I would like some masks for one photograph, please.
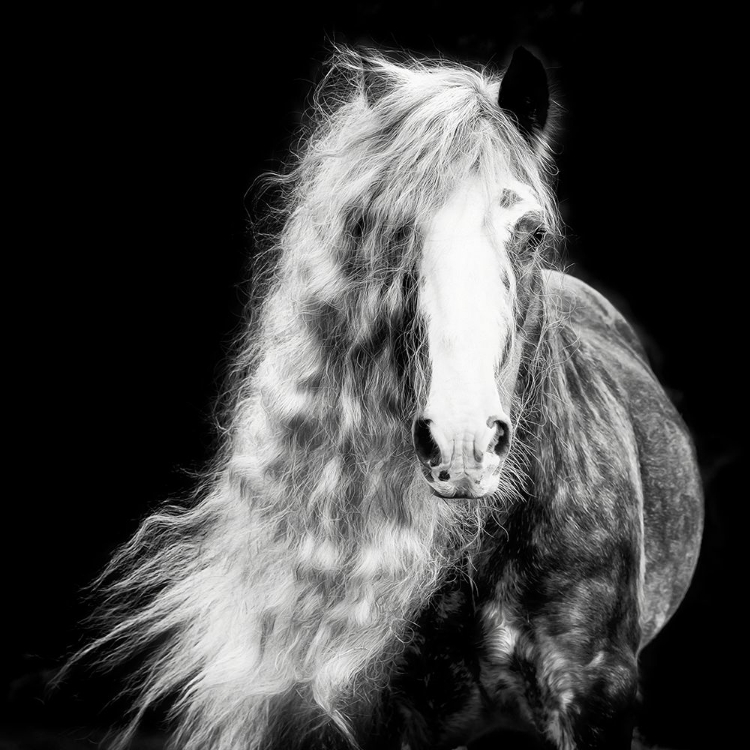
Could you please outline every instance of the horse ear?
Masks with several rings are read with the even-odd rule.
[[[501,82],[498,100],[499,106],[514,117],[523,133],[528,136],[539,134],[543,130],[547,120],[549,104],[549,92],[546,72],[542,63],[530,52],[523,47],[518,47],[514,52],[510,63]]]

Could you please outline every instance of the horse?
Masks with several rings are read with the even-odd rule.
[[[672,616],[689,588],[704,527],[701,483],[690,432],[654,374],[632,325],[601,293],[561,268],[563,228],[554,193],[553,140],[555,112],[544,64],[521,46],[502,69],[410,55],[337,47],[314,94],[299,146],[283,169],[267,178],[279,199],[268,206],[269,230],[258,233],[262,263],[231,372],[220,449],[188,503],[166,505],[148,518],[102,574],[101,633],[80,654],[110,667],[141,655],[143,666],[131,677],[132,706],[117,746],[126,747],[149,708],[168,699],[175,746],[186,750],[445,749],[469,745],[500,731],[524,731],[546,748],[630,748],[638,706],[638,655]]]

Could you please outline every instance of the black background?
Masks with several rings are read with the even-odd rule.
[[[707,486],[707,532],[695,586],[658,645],[643,654],[652,706],[643,721],[654,743],[673,748],[717,747],[746,723],[735,705],[740,653],[747,628],[741,618],[741,513],[748,491],[739,478],[744,420],[742,351],[748,347],[739,310],[745,293],[740,206],[742,132],[730,31],[740,20],[716,7],[672,10],[658,3],[616,5],[584,2],[356,2],[297,7],[278,4],[233,13],[210,10],[140,11],[131,6],[74,14],[68,9],[11,17],[5,31],[12,51],[6,100],[7,153],[10,160],[5,281],[10,456],[6,464],[3,584],[2,721],[0,748],[90,748],[95,728],[115,714],[80,688],[75,695],[45,697],[41,689],[64,656],[82,641],[81,619],[91,610],[80,592],[147,513],[165,498],[185,495],[214,448],[212,413],[230,345],[240,323],[251,243],[247,234],[252,180],[284,158],[331,41],[381,44],[468,61],[506,63],[513,46],[522,42],[545,61],[562,110],[558,193],[568,230],[567,257],[574,271],[607,292],[640,329],[660,377],[694,433]]]

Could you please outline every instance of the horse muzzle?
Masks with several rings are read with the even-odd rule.
[[[413,444],[425,478],[435,494],[447,498],[479,498],[497,491],[501,467],[510,449],[512,438],[512,430],[509,419],[504,415],[493,415],[472,429],[465,426],[458,428],[424,417],[415,419],[412,430]]]

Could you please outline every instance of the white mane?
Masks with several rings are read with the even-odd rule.
[[[489,186],[506,173],[533,190],[549,228],[558,226],[541,149],[530,147],[496,103],[500,77],[445,62],[398,65],[374,54],[365,57],[340,49],[315,98],[312,127],[288,173],[273,180],[282,193],[283,227],[268,251],[277,260],[235,370],[224,451],[189,509],[168,509],[147,519],[136,537],[117,556],[101,580],[107,592],[101,620],[107,631],[82,656],[94,654],[106,665],[146,650],[151,654],[133,682],[139,698],[124,744],[146,708],[166,697],[173,698],[177,746],[189,750],[252,750],[269,745],[269,739],[327,723],[346,735],[360,707],[378,703],[378,692],[410,634],[410,625],[460,551],[473,543],[491,506],[489,500],[462,504],[436,501],[415,472],[409,420],[423,400],[431,370],[420,347],[424,322],[414,315],[416,278],[424,229],[456,184],[471,171]],[[284,727],[274,719],[293,696],[296,708]],[[512,500],[512,478],[494,501]]]

